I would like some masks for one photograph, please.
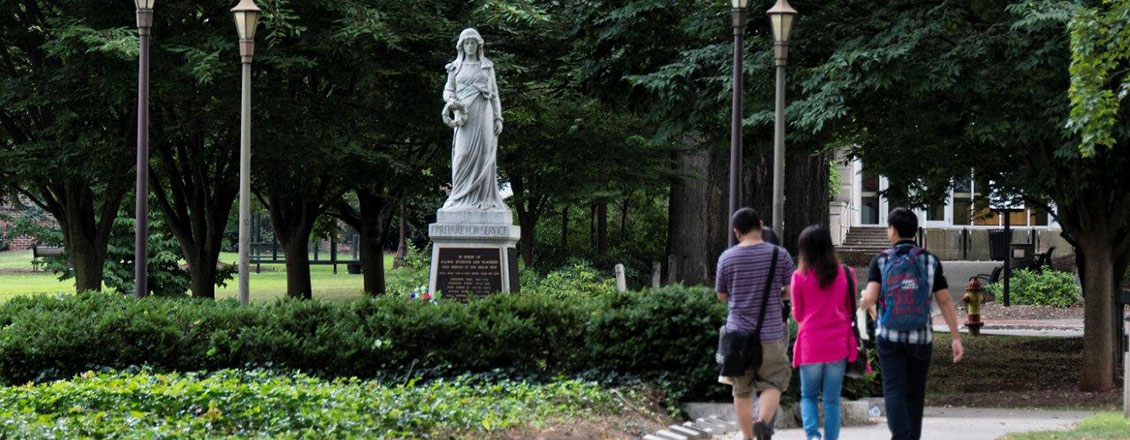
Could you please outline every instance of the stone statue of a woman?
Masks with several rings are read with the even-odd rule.
[[[442,96],[446,104],[442,112],[445,123],[454,128],[452,145],[452,190],[441,211],[508,211],[499,193],[496,162],[498,135],[502,132],[503,124],[500,101],[493,63],[484,56],[484,41],[475,29],[467,28],[460,34],[457,44],[458,57],[446,66],[448,77]]]

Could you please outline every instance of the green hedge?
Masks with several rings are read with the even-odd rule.
[[[1023,269],[1014,271],[1010,280],[1010,300],[1012,304],[1049,306],[1056,307],[1070,307],[1079,304],[1082,299],[1081,290],[1073,274],[1051,270],[1045,270],[1038,272]],[[1003,281],[988,285],[988,290],[994,294],[998,301],[1003,297]]]
[[[422,383],[411,382],[392,385],[354,379],[320,380],[299,374],[278,375],[263,371],[224,370],[211,374],[90,373],[69,380],[40,385],[0,388],[0,438],[125,438],[129,439],[220,438],[323,438],[354,439],[481,438],[483,434],[544,422],[620,411],[621,398],[593,383],[568,380],[545,384],[505,381],[484,381],[466,377]],[[626,390],[627,400],[641,400],[632,390]]]
[[[229,368],[293,368],[321,377],[393,378],[452,376],[467,373],[498,371],[511,377],[570,375],[614,383],[637,379],[664,384],[674,398],[697,398],[722,395],[726,390],[717,384],[713,359],[717,329],[725,319],[725,308],[708,289],[675,286],[659,290],[587,297],[537,294],[497,295],[468,304],[446,303],[431,304],[392,297],[343,303],[281,301],[267,305],[240,306],[231,301],[150,298],[139,300],[112,294],[19,297],[0,306],[0,383],[19,384],[66,378],[85,371],[147,366],[157,371],[214,371]]]

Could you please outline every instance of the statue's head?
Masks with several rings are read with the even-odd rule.
[[[481,59],[484,54],[483,48],[484,42],[478,31],[472,28],[467,28],[460,33],[457,44],[457,49],[460,59],[464,58],[467,53],[476,53]]]

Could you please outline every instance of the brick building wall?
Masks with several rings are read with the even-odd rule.
[[[35,241],[33,237],[26,236],[10,237],[6,231],[12,224],[16,220],[24,216],[28,215],[29,211],[30,201],[24,200],[22,206],[17,205],[0,201],[0,234],[2,234],[2,243],[7,243],[11,251],[18,251],[31,249],[34,245]],[[57,224],[51,215],[45,213],[45,219],[43,223],[51,225]]]

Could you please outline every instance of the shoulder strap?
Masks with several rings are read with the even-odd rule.
[[[851,306],[848,311],[852,329],[857,341],[859,340],[860,336],[857,321],[854,317],[856,312],[857,304],[857,294],[855,291],[855,283],[852,277],[849,267],[846,265],[842,265],[846,282],[848,288],[847,292]]]
[[[756,331],[760,335],[766,312],[771,289],[774,279],[776,276],[776,268],[778,260],[778,256],[780,248],[774,245],[773,254],[763,293],[763,301],[760,308]]]

